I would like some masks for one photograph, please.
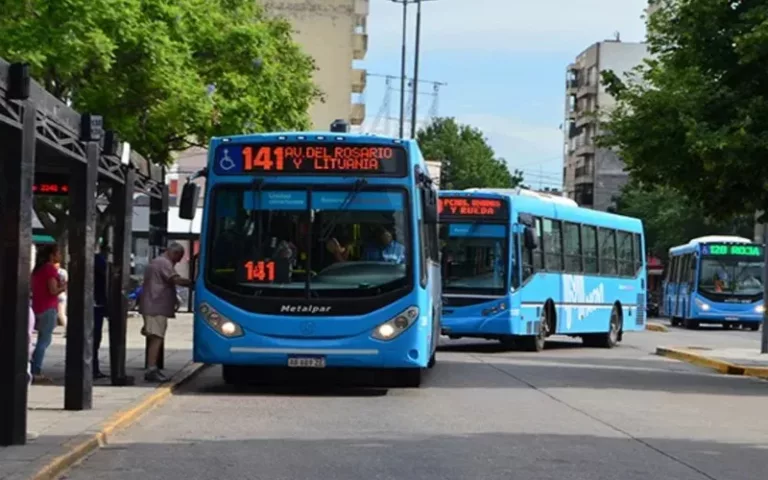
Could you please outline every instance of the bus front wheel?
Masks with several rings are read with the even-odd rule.
[[[541,316],[538,323],[539,327],[538,333],[535,335],[525,336],[520,338],[520,345],[524,351],[539,352],[544,350],[547,336],[549,335],[550,329],[550,321],[548,313],[547,313],[549,309],[545,306],[542,310]]]

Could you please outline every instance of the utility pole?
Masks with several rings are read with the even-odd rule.
[[[763,284],[764,288],[763,305],[764,306],[763,313],[763,318],[761,336],[761,354],[768,354],[768,311],[766,311],[768,296],[768,276],[768,224],[764,223],[762,226],[763,230],[762,234],[764,250],[764,261]],[[764,212],[763,215],[768,214],[768,212]]]
[[[417,6],[416,31],[415,36],[414,70],[413,93],[413,101],[411,119],[411,138],[416,139],[417,121],[418,87],[419,75],[420,38],[421,28],[422,0],[416,0]]]
[[[401,56],[401,75],[400,98],[399,138],[404,138],[405,106],[406,68],[406,53],[407,31],[407,7],[410,0],[390,0],[395,3],[402,3],[403,7],[402,16],[402,33]]]

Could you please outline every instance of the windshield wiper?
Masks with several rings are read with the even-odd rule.
[[[340,206],[336,214],[332,217],[320,236],[320,240],[324,245],[329,239],[338,222],[354,200],[360,191],[366,186],[368,182],[366,179],[361,178],[356,180],[351,190]]]

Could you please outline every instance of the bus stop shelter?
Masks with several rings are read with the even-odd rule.
[[[26,425],[28,384],[27,367],[29,361],[28,310],[30,303],[30,281],[33,190],[68,195],[69,205],[68,229],[69,259],[68,317],[66,349],[64,409],[81,410],[92,408],[93,380],[92,376],[94,263],[96,251],[96,199],[99,194],[108,195],[115,222],[112,226],[112,245],[113,261],[108,288],[110,377],[114,386],[132,384],[132,379],[126,375],[126,342],[127,314],[124,294],[129,285],[133,199],[136,192],[148,195],[153,213],[152,224],[157,232],[156,242],[164,242],[163,230],[167,224],[168,196],[163,169],[152,165],[119,139],[118,133],[103,129],[103,117],[95,113],[78,113],[48,92],[30,77],[28,67],[23,64],[9,64],[0,58],[0,213],[3,223],[0,229],[0,354],[0,445],[18,445],[26,443]]]

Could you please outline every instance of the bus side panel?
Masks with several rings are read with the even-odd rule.
[[[454,336],[474,336],[488,338],[494,338],[514,334],[520,334],[518,317],[520,313],[509,305],[515,301],[506,296],[471,305],[459,307],[450,306],[443,309],[442,328],[444,334]]]
[[[611,312],[616,303],[621,305],[624,331],[642,330],[645,326],[645,292],[640,278],[618,278],[587,275],[545,273],[541,272],[533,276],[521,290],[521,329],[527,334],[533,326],[532,322],[538,320],[545,302],[549,300],[555,304],[557,314],[555,330],[557,334],[574,335],[585,333],[600,333],[608,331]]]

